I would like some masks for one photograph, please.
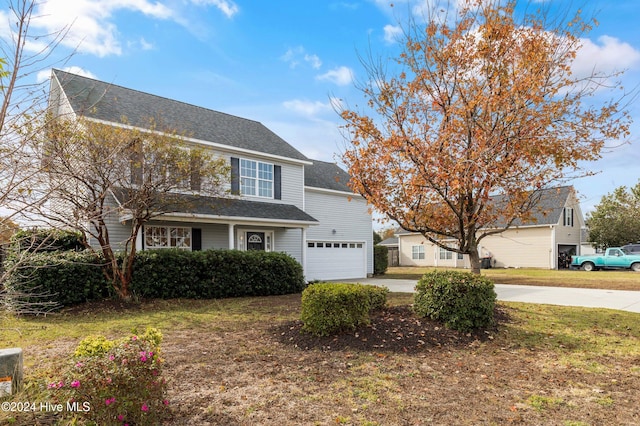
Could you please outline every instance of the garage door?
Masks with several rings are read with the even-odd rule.
[[[307,254],[306,261],[307,267],[306,278],[308,281],[317,280],[331,280],[361,278],[366,277],[366,255],[365,244],[361,242],[340,242],[318,241],[309,241],[307,244]]]

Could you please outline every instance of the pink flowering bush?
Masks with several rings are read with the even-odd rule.
[[[75,353],[73,364],[63,379],[53,382],[47,386],[54,399],[63,404],[74,403],[85,410],[69,411],[64,414],[77,420],[83,419],[101,425],[157,425],[169,415],[168,401],[165,396],[166,392],[166,383],[162,375],[162,360],[159,355],[162,336],[158,329],[148,328],[143,335],[134,335],[104,344],[107,339],[91,337],[81,342]],[[91,339],[99,340],[101,349],[108,346],[109,350],[96,350]]]

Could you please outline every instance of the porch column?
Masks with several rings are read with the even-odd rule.
[[[136,251],[140,251],[143,250],[143,237],[144,227],[141,227],[138,232],[137,236],[136,237],[135,245]]]
[[[235,225],[231,223],[228,226],[228,248],[231,249],[235,249]]]

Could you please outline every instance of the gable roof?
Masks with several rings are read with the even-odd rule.
[[[511,227],[534,226],[544,226],[555,225],[559,223],[562,217],[565,206],[570,196],[574,191],[572,186],[560,186],[562,187],[547,188],[535,191],[533,197],[539,197],[536,203],[531,211],[532,215],[528,220],[524,221],[517,219],[512,223]],[[499,204],[504,202],[504,195],[491,196],[491,202]],[[399,228],[395,235],[404,235],[414,233]],[[506,221],[502,220],[495,224],[496,229],[506,226]]]
[[[332,190],[353,193],[353,191],[348,185],[348,183],[351,178],[347,172],[340,168],[337,164],[333,163],[315,160],[312,160],[314,164],[305,166],[305,186]]]
[[[558,224],[562,217],[564,208],[573,190],[573,186],[560,186],[562,187],[546,188],[534,192],[534,197],[539,197],[535,205],[531,211],[532,217],[528,220],[524,222],[518,219],[511,226],[530,226],[553,225]],[[493,197],[495,203],[499,204],[504,201],[504,196],[500,195]],[[506,225],[506,222],[496,224],[500,227]]]
[[[54,69],[51,77],[58,82],[73,110],[79,116],[121,124],[124,117],[131,126],[148,128],[150,118],[165,126],[182,131],[189,132],[189,136],[196,139],[267,154],[299,160],[308,161],[305,156],[288,143],[259,122],[200,107],[81,76]]]

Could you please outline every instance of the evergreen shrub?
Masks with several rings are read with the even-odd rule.
[[[485,277],[467,272],[455,271],[433,271],[424,275],[417,284],[414,299],[414,310],[419,316],[426,317],[442,322],[449,328],[461,331],[467,331],[491,325],[494,319],[494,310],[497,297],[494,288],[493,282]]]
[[[388,248],[384,246],[376,245],[374,247],[374,275],[383,275],[386,271],[388,267]]]
[[[302,292],[301,317],[304,331],[319,336],[323,336],[355,329],[357,326],[370,324],[370,312],[375,309],[379,309],[385,306],[388,289],[380,287],[351,283],[317,283],[309,286]]]

